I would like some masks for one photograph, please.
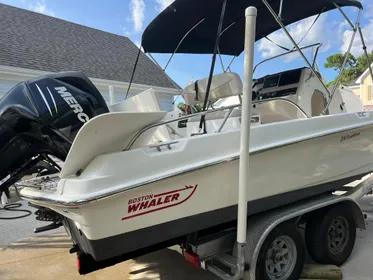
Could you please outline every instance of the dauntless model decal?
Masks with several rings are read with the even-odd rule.
[[[157,211],[171,207],[182,204],[186,201],[193,195],[196,190],[198,185],[193,186],[185,186],[185,188],[180,189],[158,194],[151,194],[137,198],[129,199],[128,204],[128,216],[123,217],[122,220],[130,219],[131,218],[142,215]]]
[[[360,132],[355,132],[355,133],[342,136],[340,141],[342,142],[343,141],[348,140],[355,137],[360,136]]]

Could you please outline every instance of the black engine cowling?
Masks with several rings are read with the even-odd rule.
[[[79,129],[91,118],[109,111],[107,106],[101,94],[87,77],[79,72],[64,72],[44,76],[18,84],[5,95],[0,101],[0,183],[0,194],[12,184],[14,180],[8,180],[4,182],[4,178],[15,177],[16,179],[27,172],[38,161],[32,162],[35,157],[41,155],[51,155],[64,160]]]

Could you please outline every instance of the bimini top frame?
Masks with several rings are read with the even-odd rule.
[[[216,32],[220,17],[222,5],[225,0],[175,0],[147,26],[142,37],[142,46],[147,53],[171,53],[213,54],[216,38]],[[245,16],[241,13],[249,6],[254,6],[258,10],[255,41],[259,40],[279,29],[278,21],[273,20],[273,15],[268,8],[269,6],[274,11],[278,12],[282,9],[280,16],[276,13],[276,18],[280,19],[282,24],[286,26],[299,20],[331,10],[336,9],[335,3],[340,7],[349,6],[353,6],[362,9],[361,3],[353,0],[315,0],[311,1],[293,0],[270,0],[266,1],[258,0],[227,0],[219,43],[219,53],[223,55],[230,55],[239,56],[242,52],[244,48]]]
[[[322,113],[326,115],[347,62],[347,54],[343,66],[331,93],[314,68],[315,60],[311,64],[295,41],[287,30],[285,26],[301,19],[328,11],[337,8],[346,19],[353,29],[353,35],[347,53],[350,52],[357,30],[359,32],[369,67],[370,73],[373,80],[373,74],[360,25],[360,18],[362,7],[360,2],[353,0],[316,0],[306,5],[301,1],[295,0],[274,0],[270,1],[264,0],[205,0],[201,2],[197,0],[176,0],[151,22],[144,32],[142,40],[142,48],[154,59],[149,52],[162,53],[172,53],[164,69],[155,61],[164,72],[175,53],[214,53],[209,77],[210,81],[214,69],[216,54],[226,54],[239,55],[243,49],[244,17],[239,14],[248,4],[252,4],[259,8],[259,20],[255,40],[264,38],[280,26],[293,44],[294,50],[298,51],[322,86],[328,95],[328,102]],[[355,25],[349,20],[341,8],[343,6],[353,6],[360,9]],[[140,47],[135,63],[129,86],[127,90],[126,99],[130,89],[141,49]],[[206,109],[206,100],[208,99],[210,82],[209,81],[206,92],[206,97],[203,108]],[[216,37],[211,35],[216,25],[220,26]],[[225,70],[223,65],[223,71],[227,71],[234,59],[235,55]],[[183,24],[174,24],[181,20]],[[200,129],[203,120],[201,119]],[[298,13],[293,13],[294,9]],[[274,12],[278,9],[279,13]],[[220,8],[219,1],[222,4]]]
[[[294,46],[294,50],[298,51],[328,94],[328,102],[322,113],[326,114],[346,65],[347,59],[343,62],[343,68],[331,92],[328,89],[314,69],[314,62],[309,62],[303,52],[287,30],[285,26],[305,18],[331,10],[338,9],[346,19],[353,29],[353,35],[347,53],[350,52],[357,31],[359,31],[369,66],[371,65],[366,50],[365,42],[360,27],[360,17],[363,6],[360,2],[352,0],[318,0],[307,2],[296,0],[208,0],[201,1],[196,0],[176,0],[151,22],[144,32],[142,40],[142,46],[146,52],[163,53],[172,53],[166,68],[175,53],[188,53],[213,54],[213,63],[214,65],[217,48],[219,55],[223,54],[237,56],[243,51],[244,18],[241,13],[249,4],[258,8],[258,14],[255,41],[261,39],[280,28],[283,30]],[[359,14],[355,24],[351,22],[341,8],[345,6],[353,6],[359,8]],[[216,27],[219,23],[222,27],[219,35],[219,45],[216,47]],[[222,8],[224,6],[224,18],[220,17]],[[369,70],[373,78],[372,69]],[[179,22],[183,24],[174,24]]]

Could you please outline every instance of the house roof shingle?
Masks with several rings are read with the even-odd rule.
[[[10,66],[51,72],[68,71],[82,71],[89,77],[125,82],[129,82],[138,51],[138,47],[126,37],[113,34],[41,14],[6,5],[0,3],[0,65]],[[177,88],[163,71],[150,60],[145,54],[141,52],[133,83],[170,88]]]

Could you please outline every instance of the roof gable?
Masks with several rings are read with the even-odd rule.
[[[359,86],[359,82],[358,84],[357,81],[359,78],[357,78],[355,79],[348,84],[349,87],[354,87]]]
[[[138,51],[138,47],[126,37],[113,34],[45,15],[2,4],[0,4],[0,65],[10,66],[51,72],[68,71],[82,71],[89,77],[125,82],[129,82]],[[134,77],[133,83],[170,88],[177,88],[168,76],[141,51],[139,62]]]
[[[357,78],[356,83],[357,84],[361,84],[363,80],[363,78],[364,80],[367,75],[368,77],[369,72],[369,67]],[[371,65],[372,69],[373,67],[373,62]]]

